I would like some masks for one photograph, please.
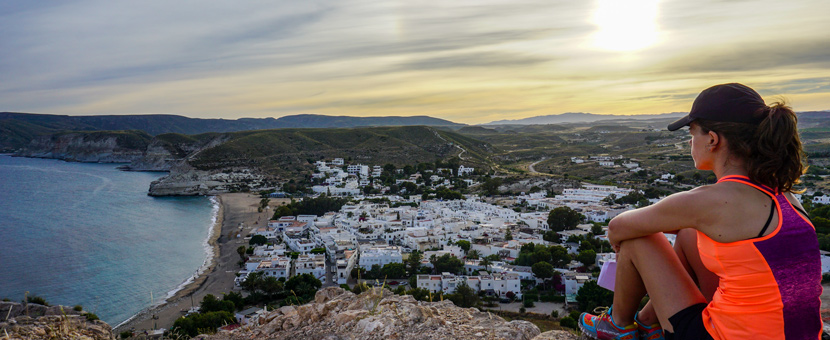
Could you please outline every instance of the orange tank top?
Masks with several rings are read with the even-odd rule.
[[[702,313],[703,322],[707,330],[715,340],[751,339],[820,339],[822,328],[820,317],[821,269],[819,248],[815,230],[810,221],[800,215],[785,196],[742,176],[729,176],[718,180],[744,183],[768,194],[776,204],[779,221],[774,231],[767,236],[729,243],[719,243],[698,231],[698,247],[703,264],[720,278],[719,285],[711,301]]]

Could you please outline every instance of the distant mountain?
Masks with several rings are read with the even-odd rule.
[[[306,114],[273,118],[242,118],[234,120],[222,119],[208,119],[192,118],[176,115],[155,114],[151,115],[122,115],[78,116],[43,114],[0,112],[0,150],[15,150],[24,146],[37,137],[65,131],[93,131],[140,130],[152,135],[167,133],[176,133],[192,135],[210,132],[229,132],[285,128],[307,128],[393,126],[410,126],[415,125],[457,127],[464,125],[445,120],[425,116],[403,117],[358,117],[311,115]]]
[[[276,119],[276,121],[281,128],[326,128],[335,127],[339,128],[348,127],[400,126],[411,126],[415,125],[432,126],[445,126],[460,127],[465,125],[446,120],[427,116],[416,116],[404,117],[398,116],[376,117],[327,116],[323,115],[305,114],[286,116]]]
[[[501,120],[483,124],[480,125],[540,125],[551,124],[574,123],[586,123],[604,120],[615,120],[626,119],[641,120],[652,119],[677,118],[681,117],[687,113],[678,112],[670,113],[646,115],[608,115],[574,112],[542,116],[538,116],[515,120]]]

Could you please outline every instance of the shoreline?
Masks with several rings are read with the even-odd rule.
[[[247,242],[243,237],[256,228],[266,224],[273,210],[267,209],[260,213],[257,209],[260,199],[258,195],[246,193],[224,193],[215,195],[219,208],[209,241],[213,253],[208,266],[190,282],[157,305],[146,308],[113,328],[114,333],[133,329],[137,334],[155,329],[168,329],[193,305],[197,306],[207,294],[211,294],[221,299],[223,293],[235,292],[234,281],[240,268],[238,264],[240,259],[236,251],[237,247],[243,245],[247,246]]]
[[[205,246],[209,251],[202,266],[197,270],[195,274],[189,277],[174,289],[168,292],[163,300],[149,307],[142,310],[124,321],[113,327],[114,332],[118,331],[129,330],[127,326],[147,319],[148,315],[152,316],[155,313],[164,309],[171,303],[178,302],[192,293],[199,288],[216,266],[220,253],[218,240],[221,235],[222,227],[224,219],[224,209],[221,195],[215,195],[210,197],[216,207],[216,212],[212,226],[210,227]]]

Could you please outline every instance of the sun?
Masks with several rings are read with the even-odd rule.
[[[658,31],[657,20],[657,10],[659,0],[598,0],[597,7],[594,17],[594,23],[600,28],[594,37],[594,45],[601,49],[615,51],[635,51],[644,49],[654,44],[657,40]]]

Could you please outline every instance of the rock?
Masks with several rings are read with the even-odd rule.
[[[311,303],[296,307],[283,307],[262,317],[267,323],[243,327],[227,333],[211,335],[205,339],[333,339],[370,339],[385,340],[408,339],[428,340],[433,339],[520,339],[529,340],[540,334],[539,329],[530,322],[516,320],[509,322],[495,315],[470,308],[460,308],[447,301],[433,303],[417,301],[410,296],[399,296],[386,289],[374,288],[357,296],[338,287],[329,287],[319,291]]]
[[[533,338],[532,340],[577,340],[581,338],[577,335],[563,330],[556,330],[552,331],[545,332]]]
[[[0,305],[0,312],[4,321],[0,323],[0,331],[3,340],[7,337],[11,339],[74,339],[97,340],[114,340],[115,338],[109,325],[99,320],[89,321],[77,311],[65,306],[44,306],[30,303],[28,306],[16,303],[5,302]],[[28,309],[29,316],[26,315]],[[8,315],[9,319],[4,318]]]

